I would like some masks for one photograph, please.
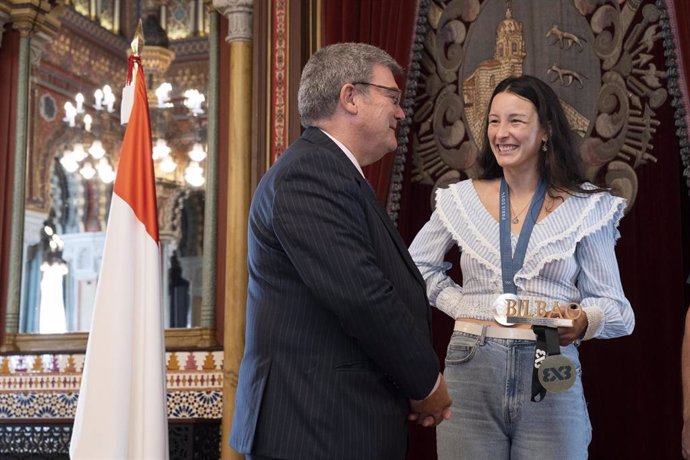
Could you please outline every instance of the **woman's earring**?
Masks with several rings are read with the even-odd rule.
[[[547,152],[548,150],[547,144],[547,140],[545,139],[542,144],[541,149],[543,152]]]

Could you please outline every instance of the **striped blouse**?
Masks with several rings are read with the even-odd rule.
[[[587,314],[588,326],[584,338],[611,338],[631,334],[635,323],[632,308],[623,291],[614,249],[615,242],[620,235],[617,228],[625,207],[625,200],[606,193],[570,196],[550,214],[536,224],[530,239],[523,267],[513,277],[520,300],[529,300],[530,309],[539,301],[546,301],[550,307],[554,301],[560,304],[579,303]],[[482,204],[470,179],[436,191],[436,208],[429,221],[417,235],[410,248],[411,255],[426,281],[429,300],[435,306],[453,318],[494,319],[493,302],[502,291],[501,265],[499,243],[499,223]],[[446,273],[452,264],[444,262],[445,254],[456,243],[462,252],[460,263],[463,276],[463,286],[456,284]],[[512,235],[511,239],[513,252],[519,235]]]

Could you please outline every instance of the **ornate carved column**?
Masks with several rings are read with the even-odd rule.
[[[23,240],[25,189],[24,181],[19,178],[25,178],[28,143],[28,117],[30,66],[33,51],[34,57],[40,59],[41,50],[56,34],[60,24],[57,18],[57,10],[48,2],[11,0],[9,4],[9,17],[13,27],[20,32],[16,117],[15,145],[13,179],[11,228],[7,295],[6,304],[7,308],[5,330],[7,337],[6,344],[13,344],[12,338],[18,330],[22,252]],[[2,4],[6,13],[7,2]]]
[[[224,361],[222,443],[222,460],[242,458],[230,448],[227,441],[231,427],[239,366],[243,352],[246,311],[247,265],[247,220],[251,196],[251,112],[252,90],[252,36],[253,0],[213,0],[213,6],[227,18],[229,23],[229,33],[226,39],[230,46],[230,83],[229,98],[226,102],[229,114],[228,189],[226,236],[225,308],[224,331]]]
[[[36,32],[31,36],[30,41],[30,63],[31,67],[38,67],[41,59],[45,50],[47,45],[52,42],[53,36],[47,34],[43,32]]]
[[[208,156],[206,160],[207,170],[205,200],[203,247],[203,254],[208,255],[205,259],[202,270],[202,303],[200,323],[202,327],[214,328],[216,324],[216,261],[217,246],[216,235],[217,223],[218,169],[219,97],[219,27],[220,15],[212,9],[211,0],[205,0],[206,6],[210,8],[209,17],[209,60],[208,99],[207,150]]]

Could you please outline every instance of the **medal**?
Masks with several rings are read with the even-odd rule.
[[[508,299],[518,303],[518,297],[514,294],[509,293],[505,293],[498,296],[494,302],[493,307],[496,312],[494,316],[495,321],[504,326],[512,326],[516,323],[507,322],[508,310]]]
[[[568,390],[574,383],[576,378],[576,369],[571,360],[560,354],[559,336],[556,328],[540,326],[533,326],[533,331],[537,337],[535,351],[535,356],[532,380],[532,392],[531,401],[536,402],[542,401],[547,392],[560,392]]]
[[[560,354],[547,356],[542,362],[538,370],[538,377],[541,384],[548,392],[562,392],[568,390],[575,382],[576,370],[570,359]]]

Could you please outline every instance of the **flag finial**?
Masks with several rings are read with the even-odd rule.
[[[140,56],[140,54],[143,48],[145,43],[143,31],[143,26],[140,18],[131,44],[132,55],[136,56]]]

